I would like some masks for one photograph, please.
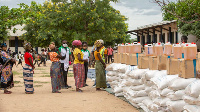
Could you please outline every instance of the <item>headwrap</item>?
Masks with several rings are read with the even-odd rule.
[[[73,46],[77,46],[82,45],[82,42],[79,40],[74,40],[72,43]]]
[[[102,44],[100,40],[96,40],[94,44],[96,48],[97,47],[100,47]]]
[[[2,47],[7,47],[6,43],[2,43],[1,46]]]
[[[104,41],[102,39],[98,40],[100,41],[102,45],[104,45]]]
[[[30,44],[29,42],[25,44],[24,47],[25,50],[31,50],[32,49],[31,42]]]

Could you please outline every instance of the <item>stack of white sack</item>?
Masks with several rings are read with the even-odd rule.
[[[105,69],[108,71],[107,74],[107,80],[110,85],[112,89],[115,94],[115,96],[123,96],[123,89],[130,85],[133,82],[129,81],[129,77],[127,75],[131,70],[136,69],[136,67],[128,65],[122,64],[117,64],[115,63],[110,65]]]
[[[200,112],[200,95],[199,97],[200,93],[200,89],[199,84],[200,86],[200,80],[198,79],[196,79],[196,80],[189,84],[186,88],[184,92],[185,92],[185,96],[184,94],[183,99],[185,101],[186,105],[184,107],[184,112]]]
[[[169,110],[173,112],[181,112],[185,109],[183,108],[186,104],[183,99],[183,98],[185,95],[185,89],[189,84],[195,80],[197,79],[193,78],[187,79],[182,78],[178,77],[180,78],[177,78],[171,81],[169,84],[168,88],[164,91],[163,91],[162,95],[169,99],[171,101],[167,101],[166,103],[168,111]]]
[[[150,80],[155,77],[165,76],[167,75],[167,71],[165,70],[161,71],[155,70],[148,70],[142,77],[141,79],[143,83],[145,86],[145,92],[147,93],[148,97],[149,98],[147,98],[138,104],[140,107],[141,108],[146,112],[156,112],[160,110],[158,105],[153,102],[153,100],[155,97],[157,97],[155,98],[160,97],[159,93],[156,92],[156,89],[157,91],[155,84]],[[152,95],[155,96],[153,99],[152,97]],[[151,94],[151,95],[148,94],[152,93]]]
[[[148,94],[145,91],[146,85],[142,82],[142,78],[144,74],[149,70],[147,69],[135,69],[133,70],[126,75],[130,78],[126,81],[131,83],[127,84],[129,85],[125,85],[128,87],[124,88],[123,93],[125,98],[134,106],[138,108],[141,106],[137,105],[143,101],[143,100],[148,98]]]

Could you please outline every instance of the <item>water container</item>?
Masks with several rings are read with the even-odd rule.
[[[168,43],[164,44],[164,55],[171,56],[172,50],[172,46],[170,42],[166,42]]]
[[[183,58],[182,57],[182,48],[180,44],[178,43],[176,44],[174,44],[173,47],[174,58],[177,59]]]
[[[135,42],[131,44],[130,47],[130,54],[142,53],[141,52],[141,46],[140,42]]]
[[[125,45],[122,43],[123,44],[119,44],[118,47],[118,53],[125,53],[126,52]]]
[[[126,43],[125,47],[126,53],[130,53],[130,48],[131,44],[130,43]]]
[[[154,54],[154,48],[152,44],[145,44],[145,55],[148,56],[153,56]]]
[[[159,56],[163,55],[163,45],[162,47],[161,43],[156,43],[155,48],[154,46],[155,50],[155,56]]]
[[[191,60],[196,59],[197,51],[197,45],[195,43],[187,44],[189,43],[185,44],[183,50],[184,48],[184,59],[187,60]]]

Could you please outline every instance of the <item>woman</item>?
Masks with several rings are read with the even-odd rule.
[[[52,93],[62,93],[58,90],[60,90],[63,83],[61,79],[61,65],[59,61],[61,59],[65,58],[65,56],[62,57],[59,55],[58,54],[56,51],[57,51],[55,45],[54,41],[53,43],[52,41],[50,45],[49,46],[49,47],[51,50],[48,55],[50,56],[50,61],[51,59],[52,63],[50,70],[51,81],[52,87]]]
[[[10,88],[14,86],[13,79],[13,75],[12,70],[13,64],[17,63],[16,62],[15,59],[12,58],[7,54],[6,49],[7,51],[7,47],[6,43],[3,43],[1,46],[2,49],[1,54],[1,58],[2,58],[1,60],[3,65],[1,67],[1,88],[4,88],[4,94],[11,94],[12,92],[7,90],[8,87],[10,87]]]
[[[99,88],[105,88],[107,87],[106,82],[106,78],[105,71],[106,65],[104,60],[103,62],[102,55],[105,55],[100,53],[104,53],[105,52],[101,52],[103,46],[101,42],[98,40],[95,42],[95,47],[97,48],[95,52],[94,53],[95,58],[96,62],[96,69],[95,67],[96,75],[96,90],[98,91],[102,90]]]
[[[25,93],[28,94],[33,94],[34,90],[33,85],[33,71],[35,68],[33,62],[33,58],[31,54],[30,53],[30,52],[32,48],[31,44],[30,43],[26,43],[24,46],[25,52],[24,56],[25,64],[23,68],[23,73],[25,88]]]
[[[83,42],[82,45],[83,43],[82,47],[83,45],[83,49],[81,50],[83,54],[84,54],[83,59],[87,59],[88,61],[88,62],[84,62],[85,74],[85,86],[88,86],[86,83],[88,71],[89,60],[90,54],[89,49],[88,51],[88,46],[87,42]]]
[[[73,52],[74,58],[75,58],[74,61],[73,69],[74,75],[75,80],[76,92],[82,92],[82,90],[80,88],[85,86],[85,73],[84,62],[88,62],[88,60],[87,59],[83,59],[83,53],[81,52],[82,46],[82,42],[79,40],[74,40],[72,43],[72,45],[76,47]]]

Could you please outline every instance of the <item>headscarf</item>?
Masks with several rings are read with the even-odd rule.
[[[72,43],[73,46],[77,46],[82,45],[82,42],[79,40],[74,40]]]
[[[2,43],[1,46],[2,47],[7,47],[6,43]]]
[[[104,41],[102,39],[98,40],[100,41],[102,45],[104,45]]]
[[[97,47],[100,47],[102,44],[100,40],[96,40],[94,44],[96,48]]]
[[[25,50],[30,50],[30,52],[32,48],[31,43],[29,43],[29,42],[25,44],[24,47]]]

